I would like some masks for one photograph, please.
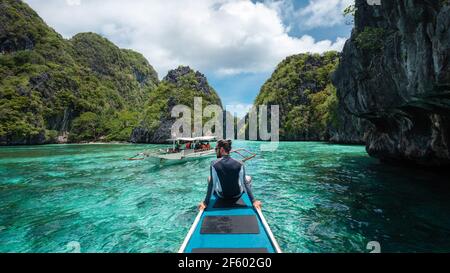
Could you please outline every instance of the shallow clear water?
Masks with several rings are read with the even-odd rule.
[[[182,242],[196,215],[196,206],[204,197],[210,159],[202,160],[165,167],[156,166],[147,161],[127,161],[126,158],[146,149],[160,149],[155,145],[51,145],[47,146],[0,148],[0,252],[70,252],[78,243],[82,252],[176,252]],[[448,177],[424,171],[385,166],[367,156],[363,146],[345,146],[303,142],[299,143],[281,143],[277,152],[260,152],[256,159],[248,163],[247,172],[254,177],[254,194],[263,201],[265,214],[284,252],[366,252],[367,242],[379,241],[384,252],[450,252],[450,189],[447,182]],[[258,151],[259,142],[239,142],[236,146]]]

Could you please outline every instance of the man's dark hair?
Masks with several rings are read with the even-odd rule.
[[[230,153],[230,152],[232,149],[232,141],[230,140],[219,140],[217,143],[217,149],[223,148],[226,151],[224,152]]]

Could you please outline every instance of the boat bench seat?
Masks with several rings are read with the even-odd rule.
[[[233,216],[209,216],[205,217],[202,223],[200,234],[259,234],[260,232],[257,217],[254,215],[235,215]]]
[[[237,253],[237,254],[241,253],[254,254],[265,253],[269,253],[268,249],[266,248],[198,248],[192,250],[192,253],[200,253],[200,254],[204,253],[223,254],[221,253],[228,254],[233,254]]]

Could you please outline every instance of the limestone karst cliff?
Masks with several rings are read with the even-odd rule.
[[[372,156],[387,162],[414,164],[433,166],[450,165],[450,7],[448,1],[436,0],[425,1],[413,0],[382,0],[380,5],[368,5],[366,0],[356,0],[355,26],[352,35],[345,45],[340,63],[334,77],[334,81],[341,106],[349,114],[369,122],[366,132],[367,151]]]

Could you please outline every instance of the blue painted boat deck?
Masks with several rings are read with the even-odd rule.
[[[276,251],[264,226],[260,218],[254,208],[247,194],[244,194],[242,198],[247,207],[237,208],[214,208],[217,198],[213,196],[208,207],[204,212],[194,232],[185,249],[185,253],[191,253],[196,249],[267,249],[268,253],[275,253]],[[207,216],[249,216],[254,215],[258,222],[259,230],[259,234],[201,234],[202,223]]]

